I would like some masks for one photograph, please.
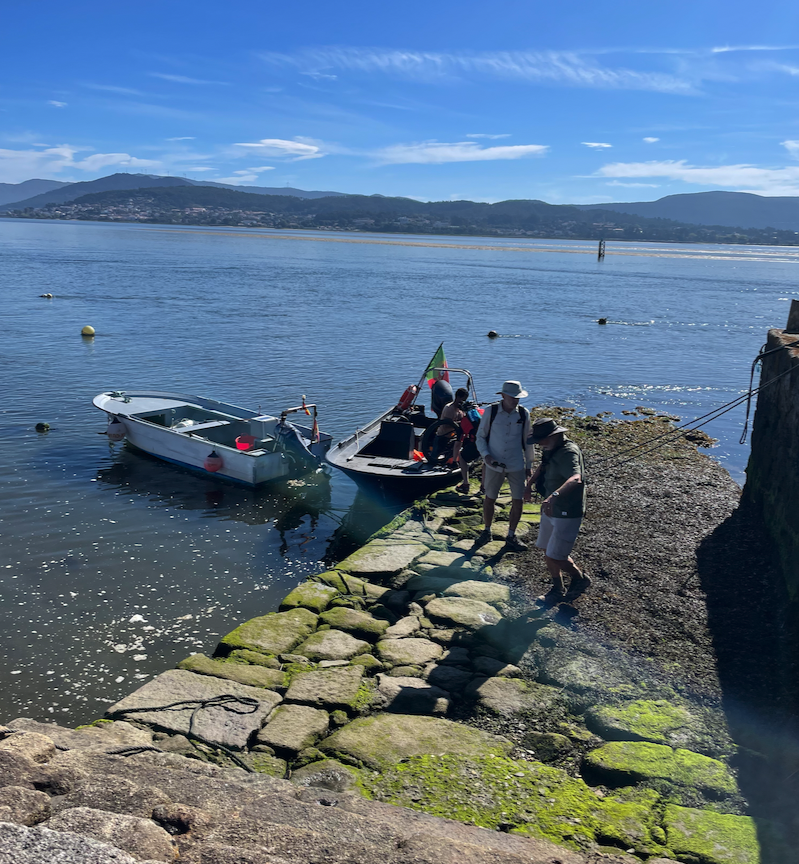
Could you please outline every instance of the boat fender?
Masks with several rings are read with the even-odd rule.
[[[109,441],[116,442],[123,440],[126,434],[126,429],[123,423],[122,423],[115,414],[107,426],[107,434]]]
[[[418,393],[418,387],[415,385],[409,385],[403,393],[396,407],[400,411],[405,411],[409,409],[414,399]]]
[[[204,462],[204,468],[211,473],[217,473],[223,466],[223,460],[213,449],[210,454],[206,458]]]

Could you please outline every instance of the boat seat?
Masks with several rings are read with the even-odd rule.
[[[415,443],[414,428],[411,423],[400,422],[382,421],[377,436],[360,451],[358,455],[403,460],[407,460],[411,458]]]
[[[206,429],[229,425],[231,421],[227,420],[215,420],[179,428],[174,428],[171,430],[181,433],[192,433]]]

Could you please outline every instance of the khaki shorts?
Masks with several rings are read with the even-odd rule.
[[[507,471],[503,469],[497,470],[485,464],[483,474],[483,481],[486,497],[493,499],[497,498],[504,479],[508,480],[510,487],[512,499],[523,499],[526,483],[526,471],[522,469],[517,471]]]
[[[546,557],[559,561],[564,561],[569,558],[580,529],[582,517],[574,518],[552,518],[542,513],[539,527],[539,531],[535,547],[545,550]]]

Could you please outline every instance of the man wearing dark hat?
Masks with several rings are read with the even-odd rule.
[[[519,404],[520,399],[528,395],[518,381],[508,380],[497,394],[502,396],[502,402],[493,404],[484,414],[477,432],[476,445],[484,461],[483,481],[485,492],[483,509],[484,529],[475,542],[475,548],[490,541],[496,500],[506,476],[510,487],[512,501],[511,505],[506,546],[510,551],[524,551],[527,547],[515,534],[522,512],[526,478],[530,472],[532,450],[529,446],[530,424],[529,412]]]
[[[566,438],[567,428],[558,425],[552,418],[540,418],[533,423],[529,443],[538,445],[542,450],[542,461],[527,483],[525,499],[530,501],[533,486],[545,496],[541,508],[541,519],[536,547],[544,550],[546,566],[554,584],[544,599],[555,601],[576,597],[590,586],[591,580],[576,567],[571,555],[585,511],[586,491],[583,457],[579,447]],[[571,578],[567,595],[563,580],[563,572]]]

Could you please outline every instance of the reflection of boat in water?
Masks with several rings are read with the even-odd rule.
[[[109,415],[108,435],[110,440],[126,439],[132,445],[165,461],[250,486],[298,476],[318,468],[332,440],[331,436],[318,430],[315,405],[303,405],[283,411],[279,418],[202,397],[158,391],[113,391],[96,396],[92,404]],[[302,411],[313,415],[313,428],[287,422],[287,415]]]
[[[455,438],[463,433],[450,421],[427,416],[424,406],[417,402],[422,382],[427,378],[432,388],[444,377],[452,373],[460,373],[466,377],[465,387],[474,403],[476,399],[472,377],[468,370],[448,368],[440,347],[417,386],[409,386],[396,405],[347,438],[339,442],[327,452],[327,461],[344,472],[364,489],[379,489],[386,497],[407,500],[424,496],[456,482],[460,476],[458,465],[448,460],[451,455]],[[453,391],[447,384],[451,401]]]
[[[276,530],[281,533],[296,530],[310,517],[310,527],[314,528],[320,518],[329,510],[331,501],[330,477],[323,472],[314,472],[297,479],[274,483],[256,489],[216,481],[212,476],[202,476],[177,466],[165,465],[156,458],[135,449],[123,450],[114,453],[114,462],[110,467],[97,470],[97,480],[102,484],[119,491],[147,498],[153,506],[175,508],[181,510],[204,511],[205,516],[242,522],[253,526],[273,523]]]

